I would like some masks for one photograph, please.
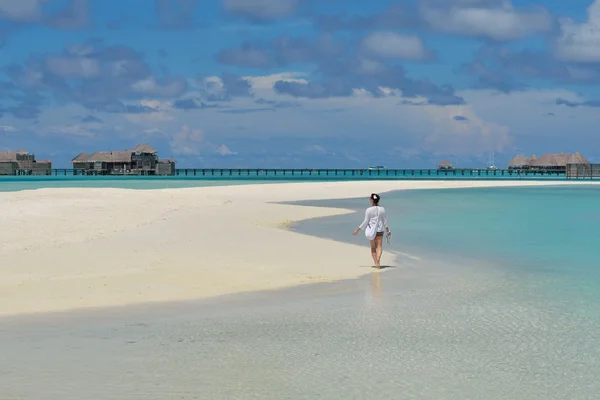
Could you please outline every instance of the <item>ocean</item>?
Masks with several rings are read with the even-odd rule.
[[[264,293],[243,294],[214,300],[103,311],[96,314],[49,316],[43,324],[5,325],[0,331],[0,352],[5,360],[0,366],[0,382],[4,379],[6,399],[316,399],[408,399],[465,400],[597,399],[600,391],[600,265],[597,257],[600,239],[596,231],[600,217],[600,187],[580,186],[576,187],[491,188],[401,191],[382,194],[382,204],[386,209],[394,240],[384,248],[398,255],[395,265],[360,279]],[[365,261],[370,257],[364,236],[353,237],[350,232],[362,221],[365,198],[315,202],[301,204],[350,208],[357,213],[302,222],[291,227],[297,232],[358,244],[365,247]]]
[[[589,312],[600,303],[600,262],[598,255],[600,236],[597,231],[600,221],[600,187],[593,185],[585,186],[560,186],[505,188],[484,188],[399,191],[383,195],[381,204],[386,207],[394,234],[393,244],[416,254],[428,254],[437,257],[461,257],[497,266],[519,280],[531,279],[555,286],[553,290],[541,290],[538,294],[555,298],[557,293],[570,294],[593,305]],[[351,218],[347,215],[300,223],[296,230],[346,241],[352,240],[339,234],[345,232],[336,228],[344,224],[349,230],[362,221],[361,208],[365,208],[365,199],[342,199],[308,204],[331,206],[354,209],[359,213]],[[564,304],[569,298],[559,298],[559,303]]]

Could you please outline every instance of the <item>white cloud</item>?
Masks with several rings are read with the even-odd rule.
[[[227,156],[239,154],[236,152],[234,152],[230,149],[224,144],[222,144],[216,147],[216,152],[221,155],[223,156]]]
[[[561,31],[561,35],[557,38],[555,46],[555,55],[562,60],[581,62],[600,62],[600,0],[596,0],[587,8],[587,14],[588,18],[586,22],[581,24],[577,23],[570,18],[565,18],[560,21]]]
[[[384,58],[420,61],[425,60],[430,58],[432,54],[426,47],[422,39],[414,35],[404,35],[391,32],[374,32],[364,38],[361,43],[362,50],[371,55]]]
[[[220,103],[227,108],[207,108],[197,111],[185,111],[172,108],[169,102],[146,100],[139,103],[158,111],[140,116],[164,113],[170,118],[159,121],[131,119],[131,115],[103,113],[95,114],[103,120],[103,124],[87,130],[70,124],[89,112],[79,106],[64,106],[44,111],[40,117],[38,126],[27,128],[26,122],[7,115],[5,124],[21,131],[30,130],[40,135],[51,134],[64,137],[66,142],[75,136],[95,135],[110,138],[129,136],[132,141],[147,141],[166,140],[173,154],[181,156],[232,155],[243,150],[228,148],[229,143],[257,140],[294,138],[301,139],[299,150],[303,157],[331,154],[333,148],[319,147],[329,139],[347,139],[354,142],[375,141],[385,146],[386,152],[396,147],[405,150],[397,156],[406,158],[418,155],[422,158],[430,154],[456,155],[456,158],[483,155],[492,150],[512,154],[519,148],[528,153],[538,153],[542,137],[545,146],[561,145],[568,134],[570,146],[590,146],[589,140],[594,137],[599,118],[596,107],[567,107],[554,104],[558,97],[578,103],[587,100],[568,90],[531,90],[506,94],[498,94],[490,90],[469,90],[456,93],[466,100],[468,105],[458,106],[413,105],[401,104],[400,92],[396,89],[380,88],[388,96],[376,98],[358,87],[353,96],[321,99],[299,100],[300,107],[277,108],[269,112],[228,113],[223,111],[257,108],[256,99],[263,98],[278,102],[291,100],[290,96],[280,95],[274,92],[270,83],[282,78],[298,77],[291,73],[272,76],[247,77],[259,83],[256,97],[235,98],[230,102]],[[571,151],[571,148],[556,147],[556,151]],[[335,153],[344,154],[345,149],[335,148]],[[456,121],[455,116],[463,116],[468,120]],[[117,132],[113,127],[121,125],[121,131]],[[586,147],[577,149],[584,153]],[[264,104],[258,108],[270,107]],[[199,130],[199,117],[202,124]]]
[[[323,146],[319,145],[311,145],[306,147],[306,151],[308,152],[315,153],[319,154],[324,155],[328,153],[326,149]]]
[[[268,89],[271,90],[275,82],[280,81],[285,81],[303,83],[308,83],[308,81],[302,77],[306,74],[295,72],[287,72],[283,73],[275,74],[263,76],[244,76],[243,78],[250,82],[254,90]],[[213,82],[217,80],[217,77],[212,77]]]
[[[174,79],[163,83],[161,82],[157,82],[155,77],[150,78],[138,81],[131,85],[131,89],[139,94],[151,96],[170,97],[178,96],[186,90],[186,81],[182,79]]]
[[[459,106],[420,106],[434,123],[434,129],[425,135],[422,141],[422,149],[435,154],[445,154],[457,156],[470,156],[493,151],[502,152],[513,142],[508,126],[484,120],[475,113],[471,106],[463,105]],[[460,115],[464,120],[458,121],[453,117]]]
[[[514,8],[510,0],[504,0],[501,5],[492,6],[475,1],[463,1],[448,7],[441,7],[430,2],[425,2],[421,8],[421,15],[430,26],[438,32],[461,35],[486,37],[498,41],[510,41],[520,39],[533,34],[548,32],[552,29],[553,21],[551,14],[546,10],[541,8],[534,10],[518,10]]]
[[[154,124],[158,122],[163,122],[172,120],[175,118],[169,113],[173,105],[169,102],[163,102],[156,100],[140,100],[139,105],[153,109],[155,112],[139,113],[130,113],[124,114],[125,118],[134,123],[140,125]]]
[[[0,125],[0,133],[11,133],[16,131],[17,130],[15,127],[8,125]]]
[[[0,0],[0,17],[5,16],[13,20],[21,22],[29,22],[39,20],[42,14],[41,10],[42,4],[47,2],[49,0]]]
[[[186,125],[183,125],[180,130],[171,136],[169,144],[174,154],[187,155],[199,155],[201,151],[201,146],[204,139],[204,134],[202,130],[198,129],[193,129]]]

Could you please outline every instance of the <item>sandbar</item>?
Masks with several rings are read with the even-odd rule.
[[[40,189],[29,191],[0,193],[0,316],[63,311],[79,309],[198,299],[249,291],[276,289],[304,284],[356,278],[372,272],[367,242],[362,232],[355,239],[355,245],[295,233],[287,228],[292,222],[353,212],[353,210],[278,204],[284,202],[362,197],[366,198],[373,192],[383,193],[396,190],[520,186],[577,185],[591,182],[491,181],[348,181],[330,182],[277,183],[150,190],[95,188]],[[382,261],[389,264],[396,262],[393,254],[386,252]]]

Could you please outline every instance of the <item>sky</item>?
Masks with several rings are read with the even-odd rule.
[[[579,151],[592,162],[600,160],[600,0],[171,0],[0,0],[0,151],[25,149],[63,169],[77,153],[129,149],[142,142],[153,145],[161,158],[175,158],[178,167],[286,168],[359,168],[377,164],[392,168],[434,168],[443,159],[459,167],[485,167],[492,153],[499,168],[517,154],[523,155]]]

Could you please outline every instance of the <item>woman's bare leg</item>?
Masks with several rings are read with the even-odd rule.
[[[377,249],[376,240],[377,238],[370,240],[370,244],[371,254],[376,267],[377,265]]]
[[[383,247],[382,242],[383,236],[378,236],[375,238],[376,244],[376,259],[375,264],[376,262],[376,268],[380,269],[381,257],[382,257]]]

